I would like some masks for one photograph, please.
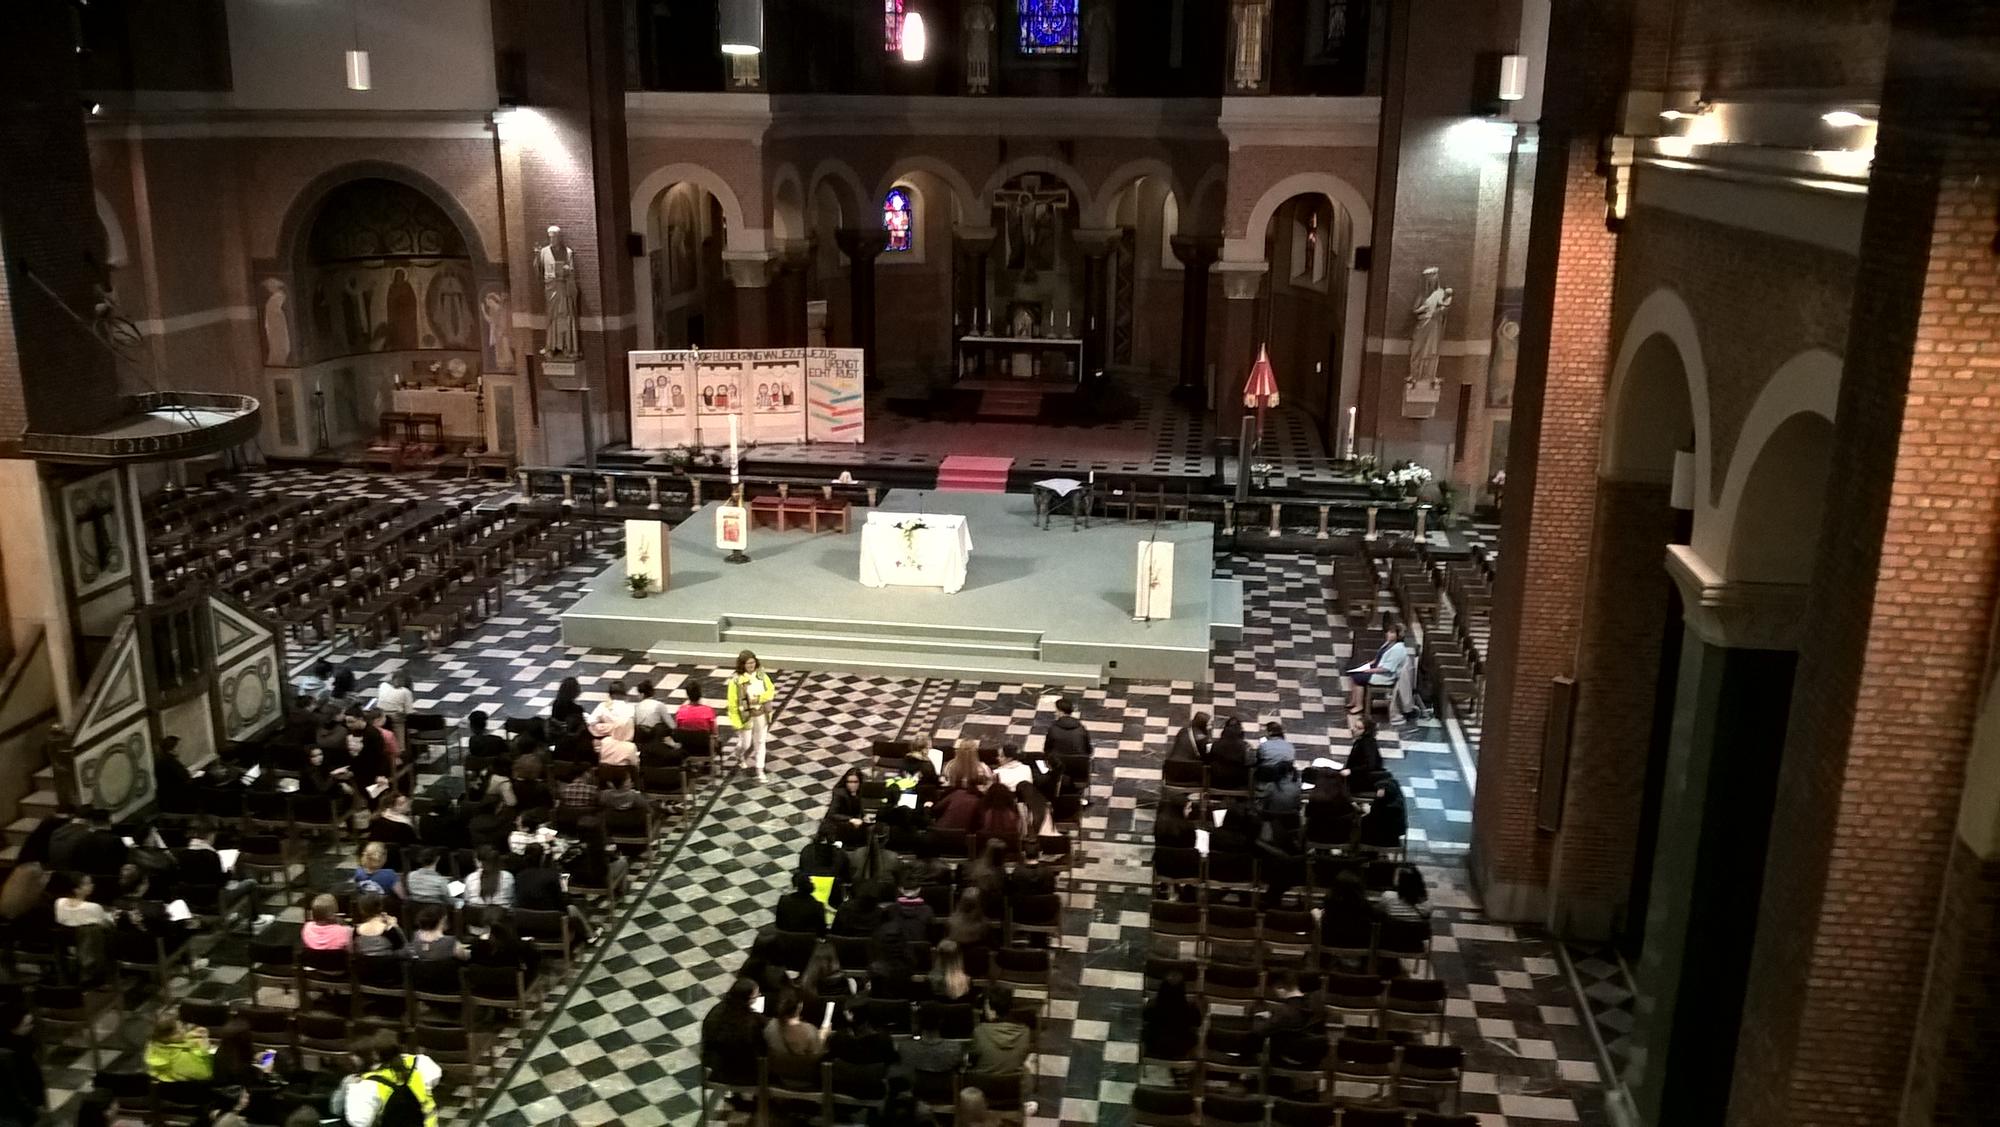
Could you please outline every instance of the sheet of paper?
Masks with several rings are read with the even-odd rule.
[[[225,873],[232,872],[236,867],[241,851],[237,849],[221,849],[216,851],[217,857],[221,868]]]
[[[1226,816],[1227,811],[1219,809],[1212,811],[1214,825],[1219,829],[1222,825]]]
[[[261,764],[253,766],[242,775],[242,781],[247,784],[253,783],[260,778],[263,772],[263,768]]]
[[[1311,764],[1312,767],[1327,768],[1338,770],[1340,768],[1340,764],[1329,758],[1325,757],[1314,758]]]
[[[897,799],[897,806],[902,808],[915,809],[918,804],[918,797],[916,793],[912,791],[906,791]]]
[[[121,837],[121,840],[126,847],[129,848],[135,847],[136,843],[135,839],[129,835]]]
[[[184,900],[175,900],[167,905],[167,914],[169,919],[175,922],[183,922],[192,918],[193,914]]]
[[[754,1013],[762,1014],[764,1011],[765,996],[761,994],[752,999],[750,1007]]]
[[[378,782],[363,788],[370,798],[375,798],[380,796],[387,788],[387,784],[383,782]]]
[[[1200,829],[1196,829],[1195,833],[1196,839],[1196,848],[1201,854],[1206,855],[1209,851],[1209,843],[1210,835],[1207,830]]]
[[[944,758],[944,753],[941,749],[933,748],[927,752],[927,756],[935,771],[941,773],[943,768]]]
[[[461,881],[450,881],[447,886],[447,890],[449,895],[455,898],[463,896],[467,887],[465,883]]]

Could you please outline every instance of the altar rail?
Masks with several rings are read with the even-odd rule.
[[[1237,545],[1247,547],[1256,542],[1327,541],[1341,531],[1358,530],[1366,537],[1405,532],[1421,539],[1428,533],[1433,506],[1406,498],[1330,499],[1263,498],[1237,502],[1231,494],[1168,490],[1158,486],[1098,494],[1092,507],[1092,519],[1113,519],[1113,513],[1128,521],[1204,519],[1214,521]],[[523,498],[529,501],[554,501],[568,508],[592,508],[607,517],[634,510],[691,512],[709,501],[725,499],[731,490],[726,475],[608,468],[591,471],[578,467],[528,467],[516,471]],[[890,487],[877,482],[831,483],[827,479],[746,474],[741,478],[745,498],[792,495],[795,491],[872,507]]]

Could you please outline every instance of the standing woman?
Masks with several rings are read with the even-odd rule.
[[[728,716],[735,729],[737,765],[746,766],[753,762],[760,782],[764,779],[769,725],[769,710],[775,694],[773,682],[763,671],[754,653],[746,650],[739,652],[727,689]]]

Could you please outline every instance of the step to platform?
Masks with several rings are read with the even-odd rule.
[[[771,646],[831,646],[844,648],[961,654],[1039,660],[1040,644],[995,643],[966,640],[926,640],[919,642],[887,635],[789,630],[751,629],[729,627],[720,632],[722,641],[760,652]]]
[[[1004,418],[1035,419],[1041,415],[1043,396],[1041,392],[1031,389],[1007,388],[994,388],[983,391],[977,408],[978,415],[983,418]]]
[[[1005,493],[1008,475],[1013,463],[1012,458],[959,455],[950,455],[939,464],[937,486],[938,491],[958,492]]]
[[[781,644],[758,647],[759,662],[775,670],[797,669],[815,672],[835,672],[909,679],[935,678],[1023,684],[1032,686],[1099,687],[1105,680],[1102,668],[1095,664],[1058,663],[1033,659],[921,650],[876,648],[850,646]],[[732,644],[662,641],[647,651],[650,659],[663,664],[691,664],[730,667],[742,646]]]

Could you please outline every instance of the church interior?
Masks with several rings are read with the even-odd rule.
[[[959,1124],[1269,1124],[1281,1127],[1971,1127],[2000,1095],[2000,5],[1962,0],[151,0],[19,0],[0,53],[0,967],[0,1124]]]

